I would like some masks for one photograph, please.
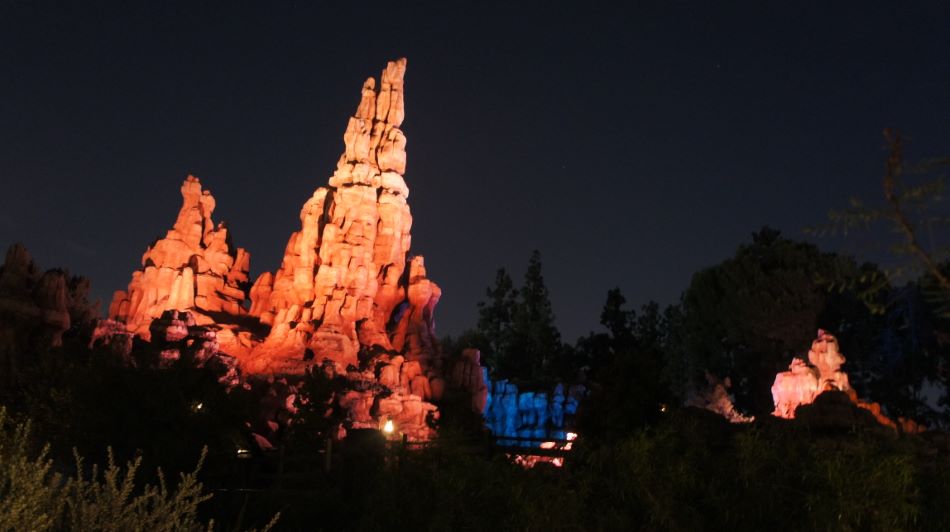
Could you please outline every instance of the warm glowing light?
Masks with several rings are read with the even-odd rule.
[[[238,448],[237,451],[237,457],[240,458],[250,458],[250,450],[243,448]]]
[[[542,449],[554,449],[555,447],[555,442],[549,441],[545,442],[542,442],[539,447]]]
[[[660,407],[660,411],[664,413],[666,412],[668,408],[666,404],[661,404]]]
[[[572,432],[567,432],[566,434],[566,438],[568,441],[572,441],[576,439],[577,438],[577,434]]]
[[[384,425],[383,430],[386,434],[392,434],[394,431],[394,424],[392,420],[388,419]]]
[[[203,403],[199,402],[197,403],[196,403],[192,406],[192,410],[195,412],[198,412],[202,410],[203,408]]]

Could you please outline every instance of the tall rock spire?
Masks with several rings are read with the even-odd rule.
[[[301,229],[290,236],[280,269],[272,277],[268,272],[259,277],[251,291],[255,298],[250,312],[272,328],[266,340],[255,351],[255,370],[296,371],[305,358],[319,360],[326,358],[343,364],[356,363],[359,350],[402,354],[411,360],[429,361],[438,349],[433,330],[432,311],[441,291],[426,277],[421,256],[415,259],[412,276],[405,275],[409,262],[412,218],[407,201],[409,191],[403,177],[406,166],[406,138],[400,127],[405,116],[403,90],[406,59],[389,62],[381,76],[378,91],[373,77],[363,83],[360,102],[343,135],[345,149],[327,186],[318,188],[300,211]]]

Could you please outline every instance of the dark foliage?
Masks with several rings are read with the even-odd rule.
[[[874,268],[868,265],[861,266],[849,258],[822,252],[810,244],[785,239],[776,231],[765,228],[753,236],[753,242],[740,247],[733,258],[695,274],[683,297],[683,320],[681,334],[688,354],[685,380],[695,380],[705,369],[732,378],[738,405],[757,415],[767,414],[773,408],[769,391],[776,372],[785,370],[793,356],[804,356],[818,327],[833,331],[838,337],[851,369],[859,367],[874,350],[873,341],[879,320],[857,297],[856,290],[834,289],[828,284],[831,279],[853,279],[857,285],[862,277],[867,280]]]
[[[206,471],[215,473],[232,459],[238,446],[246,446],[245,420],[251,419],[256,402],[243,389],[227,393],[210,370],[193,366],[182,361],[166,369],[133,368],[119,362],[107,351],[89,350],[75,338],[61,348],[31,357],[30,363],[23,366],[15,387],[5,393],[0,402],[8,406],[12,415],[31,420],[38,438],[51,444],[51,456],[61,463],[70,463],[74,447],[83,455],[99,461],[106,447],[111,447],[119,463],[144,455],[143,471],[154,471],[157,466],[168,471],[186,471],[193,467],[196,454],[203,446],[210,448]]]
[[[706,411],[689,409],[667,413],[651,427],[638,428],[604,445],[582,437],[561,470],[542,465],[526,471],[478,443],[457,433],[445,433],[437,444],[412,451],[398,443],[360,446],[360,450],[340,450],[351,458],[340,469],[309,478],[306,484],[290,484],[293,472],[284,471],[284,479],[247,495],[248,518],[258,522],[281,510],[280,528],[318,530],[377,530],[394,528],[420,530],[854,530],[946,529],[950,522],[950,511],[943,502],[950,494],[950,441],[944,436],[895,438],[879,430],[854,426],[831,432],[818,431],[800,423],[769,420],[751,425],[733,425]]]
[[[592,370],[591,395],[582,403],[579,418],[579,430],[589,439],[615,440],[643,426],[656,423],[665,412],[674,407],[674,397],[669,385],[665,364],[669,335],[667,315],[661,313],[658,304],[652,302],[643,306],[639,315],[633,311],[624,309],[625,299],[618,288],[608,292],[600,323],[607,329],[607,333],[591,334],[578,342],[577,351],[590,361]]]
[[[504,268],[497,271],[494,285],[486,289],[486,300],[478,303],[479,318],[476,329],[464,333],[457,338],[446,338],[443,342],[443,350],[450,355],[457,355],[464,349],[470,347],[478,348],[482,354],[482,361],[492,369],[494,375],[532,386],[549,384],[559,380],[574,381],[584,362],[570,346],[564,345],[554,322],[555,317],[543,276],[540,252],[534,251],[530,258],[522,286],[517,288]]]

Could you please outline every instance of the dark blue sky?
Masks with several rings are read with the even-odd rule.
[[[328,179],[342,150],[342,132],[359,99],[360,83],[394,57],[408,56],[407,91],[408,182],[414,219],[412,251],[426,255],[430,274],[445,290],[437,315],[440,333],[458,333],[476,320],[476,303],[502,265],[520,277],[532,249],[540,249],[560,328],[569,341],[595,327],[606,290],[619,285],[632,303],[675,301],[696,270],[724,259],[766,223],[796,237],[851,196],[877,197],[883,161],[881,128],[900,127],[907,137],[909,158],[950,153],[950,13],[945,2],[814,2],[638,2],[624,8],[591,2],[514,7],[480,2],[373,6],[363,1],[340,9],[321,2],[60,2],[0,0],[0,246],[23,240],[43,267],[61,266],[90,277],[106,305],[113,290],[125,287],[146,246],[172,224],[180,204],[179,183],[189,173],[197,174],[218,200],[214,219],[228,221],[236,244],[252,251],[252,275],[275,269],[303,202]]]

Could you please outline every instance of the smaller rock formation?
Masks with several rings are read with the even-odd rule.
[[[728,391],[731,386],[731,381],[728,377],[721,379],[706,371],[705,376],[708,385],[702,389],[692,393],[686,402],[686,406],[701,408],[723,416],[732,423],[746,423],[754,421],[754,417],[744,415],[735,408],[733,400]]]
[[[818,394],[824,391],[834,390],[846,392],[852,391],[846,374],[840,369],[846,360],[840,351],[837,339],[820,328],[808,354],[809,365],[799,358],[793,359],[788,371],[777,375],[772,388],[773,402],[776,408],[772,415],[791,419],[798,405],[811,403]]]
[[[826,392],[841,392],[834,397],[848,397],[851,403],[869,413],[879,424],[908,433],[917,433],[926,429],[913,421],[900,418],[896,422],[884,415],[879,404],[858,399],[856,392],[851,388],[847,374],[840,369],[846,360],[841,353],[836,337],[819,328],[817,337],[813,342],[808,354],[809,365],[799,358],[794,358],[788,371],[777,374],[771,390],[775,407],[774,416],[790,419],[798,417],[798,412],[803,405],[810,405]],[[837,405],[839,401],[829,399],[824,402],[830,405]],[[835,407],[839,411],[850,411],[839,407]],[[855,418],[849,414],[848,419]],[[812,409],[816,412],[825,411]],[[808,414],[814,416],[823,414]]]
[[[789,367],[789,371],[777,374],[771,390],[775,407],[773,415],[789,419],[794,417],[795,411],[799,405],[811,403],[819,391],[819,373],[817,369],[810,366],[800,358],[794,358]]]
[[[473,399],[471,404],[473,411],[483,414],[486,414],[489,398],[489,385],[488,368],[480,366],[480,351],[471,347],[462,351],[460,359],[455,362],[449,377],[449,381],[451,385],[466,392]]]
[[[26,248],[20,244],[15,244],[8,249],[3,267],[0,271],[0,310],[5,318],[4,323],[9,326],[16,324],[28,327],[29,331],[9,331],[20,337],[29,337],[26,341],[30,343],[33,351],[61,345],[63,333],[69,328],[71,323],[67,303],[66,279],[64,273],[58,270],[51,270],[41,274],[38,270]],[[4,346],[17,342],[4,342]]]
[[[26,248],[20,244],[14,244],[7,251],[4,263],[0,270],[0,383],[9,384],[16,376],[22,357],[33,356],[62,345],[63,335],[73,326],[86,323],[96,314],[95,307],[86,301],[89,284],[84,278],[70,276],[62,270],[54,269],[41,273],[35,264]]]
[[[181,187],[183,203],[173,228],[146,250],[141,260],[142,269],[134,272],[127,290],[115,292],[109,311],[109,318],[125,323],[128,331],[146,339],[150,337],[150,323],[168,311],[190,311],[198,324],[207,325],[215,323],[214,315],[223,314],[234,316],[246,314],[243,304],[246,297],[250,256],[243,248],[233,249],[227,227],[222,223],[215,225],[211,217],[216,205],[215,199],[208,190],[203,190],[199,179],[189,175]]]
[[[492,381],[487,367],[480,366],[480,352],[473,348],[466,348],[452,365],[448,375],[448,385],[471,398],[471,408],[483,416],[487,428],[497,437],[507,436],[537,440],[563,440],[573,426],[573,418],[581,401],[588,391],[583,385],[573,385],[567,388],[562,383],[549,390],[519,390],[518,386],[503,379]],[[530,442],[516,443],[528,447],[537,445]],[[513,440],[506,443],[515,444]]]
[[[565,440],[573,425],[574,417],[580,402],[588,392],[583,385],[572,385],[567,388],[562,384],[557,384],[551,391],[520,391],[516,385],[503,379],[488,382],[489,393],[483,413],[487,427],[499,440],[503,444],[536,447],[542,440]],[[528,439],[535,441],[504,440],[504,436]]]

